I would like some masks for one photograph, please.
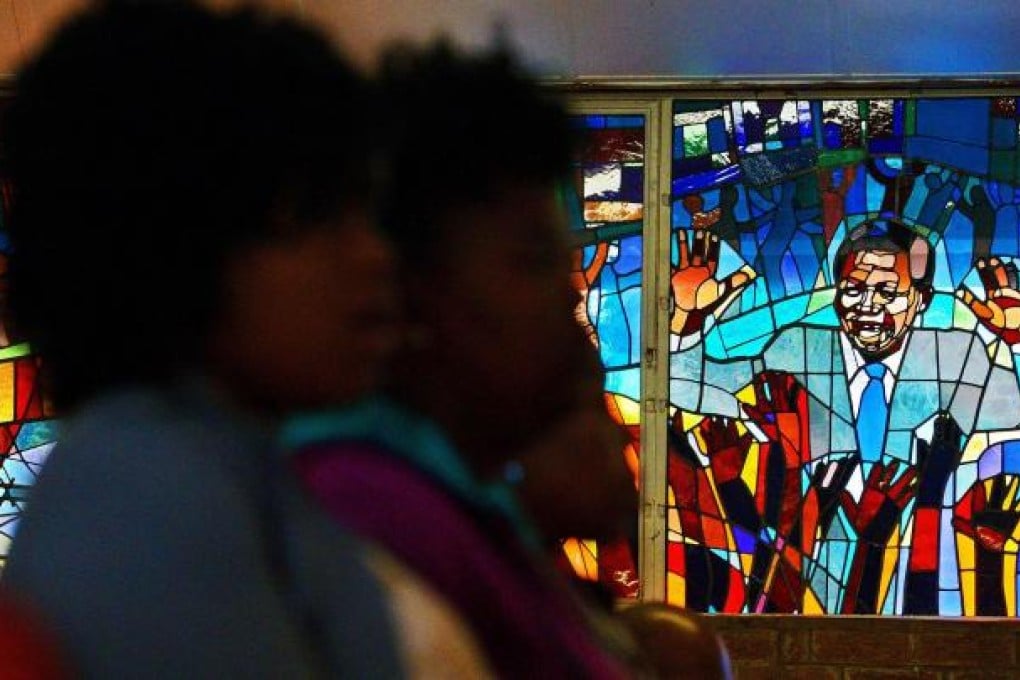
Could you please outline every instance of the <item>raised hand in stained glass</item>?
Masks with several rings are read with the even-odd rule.
[[[849,519],[860,537],[868,543],[883,547],[888,541],[903,510],[916,493],[917,471],[912,467],[906,467],[898,476],[899,461],[894,461],[888,464],[874,463],[865,481],[864,492],[859,502],[854,502],[848,491],[843,494],[843,505]]]
[[[693,231],[693,245],[688,246],[687,231],[677,231],[678,245],[678,261],[672,272],[671,281],[673,304],[670,330],[682,337],[693,335],[701,330],[707,317],[723,307],[756,276],[749,267],[744,267],[720,281],[715,276],[719,264],[720,244],[718,235],[708,229],[698,228],[696,222]]]
[[[952,526],[962,533],[977,540],[981,548],[991,552],[1017,554],[1020,549],[1020,480],[1017,476],[1003,474],[979,483],[958,503]]]
[[[965,288],[957,292],[958,297],[971,309],[983,326],[1010,345],[1020,344],[1020,287],[1017,266],[1012,262],[1005,262],[996,257],[986,259],[979,259],[975,265],[985,293],[984,301]]]
[[[916,493],[917,471],[912,467],[907,467],[898,475],[899,462],[895,461],[887,464],[874,463],[866,479],[863,495],[856,504],[848,491],[842,494],[843,508],[859,538],[854,550],[849,577],[841,611],[846,614],[874,614],[880,611],[884,588],[888,586],[887,577],[883,575],[881,558],[900,521],[904,509]]]
[[[976,578],[962,580],[965,613],[969,615],[1016,616],[1015,596],[1007,597],[1006,583],[1015,577],[1017,556],[1020,547],[1020,478],[1012,474],[1000,474],[988,479],[977,482],[956,505],[952,524],[957,533],[958,552],[962,570],[976,572]]]

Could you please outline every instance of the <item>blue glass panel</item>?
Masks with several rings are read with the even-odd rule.
[[[989,154],[986,148],[964,144],[948,140],[918,137],[908,138],[905,144],[904,151],[906,155],[944,164],[977,174],[987,174],[989,167]]]
[[[941,294],[936,294],[933,298],[928,308],[924,313],[924,327],[944,329],[954,326],[954,319],[953,315],[956,304],[956,300],[953,296]]]
[[[639,236],[629,238],[621,239],[619,243],[619,253],[613,265],[613,269],[621,276],[635,272],[641,268],[642,258],[643,239]],[[634,284],[629,282],[624,282],[621,277],[620,283],[621,287],[626,287]],[[640,282],[638,279],[638,286]]]
[[[870,140],[868,146],[870,152],[878,154],[883,153],[900,153],[903,149],[903,140],[899,138],[889,137],[887,138],[879,138]]]
[[[739,180],[741,176],[741,167],[734,165],[714,171],[705,172],[675,179],[672,183],[672,195],[681,196],[708,188],[722,185],[731,182]]]
[[[992,122],[992,138],[993,146],[997,148],[1012,148],[1016,146],[1017,142],[1017,122],[1013,119],[994,119]]]
[[[869,213],[877,214],[880,212],[883,200],[885,196],[885,187],[877,181],[869,172],[866,176],[866,185],[867,209]]]
[[[641,362],[640,328],[639,324],[641,304],[641,291],[639,287],[631,287],[621,292],[621,301],[627,320],[629,355],[629,363],[636,364]]]
[[[944,499],[945,506],[950,506],[956,502],[978,479],[978,464],[969,463],[961,465],[958,469],[955,476],[955,488],[946,492],[955,492],[951,497]],[[942,531],[947,532],[952,530],[947,522]],[[943,538],[943,544],[945,544],[945,538]]]
[[[629,364],[631,359],[630,334],[627,322],[627,317],[618,294],[604,295],[601,299],[601,306],[596,326],[598,330],[603,360],[607,367],[623,366]]]
[[[1016,441],[1007,441],[1002,444],[1002,464],[1003,472],[1016,474],[1020,472],[1020,442]]]
[[[941,242],[935,248],[935,273],[934,284],[937,289],[946,290],[953,290],[952,277],[952,271],[949,265],[945,243]]]
[[[1000,255],[1020,255],[1020,233],[1018,233],[1018,213],[1016,205],[1002,205],[996,211],[994,232],[991,249],[992,253]]]
[[[943,616],[960,616],[962,613],[960,597],[958,591],[954,590],[949,591],[945,590],[939,590],[939,613]]]
[[[899,137],[903,136],[905,125],[904,117],[905,107],[905,102],[902,100],[895,100],[893,114],[893,132],[894,136]]]
[[[727,243],[722,243],[720,249],[720,253],[717,274],[718,277],[722,278],[728,276],[742,267],[746,264],[742,257]]]
[[[973,253],[972,239],[973,229],[973,223],[957,211],[951,215],[944,233],[944,242],[949,246],[943,249],[947,256],[949,270],[949,287],[954,288],[960,284],[971,268]]]
[[[25,450],[45,444],[55,442],[57,438],[58,428],[56,421],[37,421],[23,424],[19,432],[15,442],[17,449],[21,450]]]
[[[642,203],[644,199],[644,171],[643,166],[637,165],[624,165],[622,168],[621,186],[618,195],[610,200],[617,200],[636,203]]]
[[[916,135],[964,143],[969,145],[984,146],[989,140],[990,100],[985,98],[961,99],[921,99],[916,102]]]
[[[978,462],[978,475],[979,479],[987,479],[1002,472],[1002,450],[1000,446],[996,445],[986,450],[981,456]]]
[[[644,116],[636,115],[638,116],[605,116],[605,127],[616,128],[644,128]]]
[[[767,308],[762,308],[749,312],[742,316],[739,323],[727,323],[724,330],[718,327],[715,331],[725,333],[725,341],[727,345],[731,346],[743,343],[748,341],[771,333],[774,328],[771,309]]]
[[[606,378],[606,391],[609,392],[623,395],[635,401],[640,400],[640,373],[638,368],[614,369],[608,368]],[[603,351],[603,361],[606,362],[605,352]]]
[[[716,117],[711,119],[707,122],[709,146],[711,153],[720,153],[726,151],[728,147],[728,138],[725,127],[725,123],[721,117]]]

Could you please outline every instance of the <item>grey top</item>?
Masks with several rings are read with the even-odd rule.
[[[281,459],[273,455],[268,434],[218,402],[207,389],[191,384],[170,390],[124,389],[86,404],[68,422],[37,483],[12,548],[2,583],[29,599],[48,618],[65,645],[77,670],[87,677],[199,678],[204,677],[399,677],[402,673],[385,594],[366,564],[363,548],[304,502]]]

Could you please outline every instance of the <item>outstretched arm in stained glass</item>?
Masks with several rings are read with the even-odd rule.
[[[978,259],[983,259],[990,256],[989,247],[995,236],[996,208],[990,200],[987,192],[983,186],[976,185],[965,191],[956,205],[957,210],[971,221],[973,234],[973,256]]]
[[[940,560],[939,543],[939,525],[942,501],[949,479],[958,466],[962,455],[963,432],[949,413],[940,413],[935,417],[932,441],[918,440],[918,467],[919,473],[911,543],[911,549],[905,583],[904,614],[925,615],[937,615],[939,607],[938,569]]]
[[[720,281],[715,278],[719,260],[720,244],[718,235],[706,229],[695,228],[693,232],[693,245],[688,247],[686,232],[677,232],[678,242],[678,262],[671,276],[673,303],[670,328],[673,333],[686,337],[700,332],[707,318],[733,299],[755,276],[754,271],[746,266]]]
[[[683,537],[684,543],[677,546],[677,560],[671,560],[670,570],[686,580],[685,606],[700,611],[712,610],[716,611],[739,612],[746,601],[743,575],[738,568],[719,555],[730,550],[738,543],[713,477],[703,465],[685,435],[678,418],[668,432],[668,457],[667,474],[669,489],[675,502],[677,523],[675,527]]]
[[[698,432],[705,449],[716,488],[723,506],[730,521],[743,528],[756,534],[761,524],[753,495],[741,476],[753,445],[753,439],[747,430],[740,431],[735,420],[711,415],[705,418],[698,426]]]
[[[957,294],[967,306],[971,309],[983,326],[1010,345],[1020,344],[1020,284],[1017,267],[1013,262],[1004,262],[995,256],[985,260],[977,260],[976,267],[985,292],[985,299],[981,300],[965,288],[960,289]]]
[[[585,330],[587,336],[593,344],[598,345],[598,334],[588,314],[587,303],[589,292],[601,273],[608,259],[609,249],[609,242],[600,242],[594,245],[594,251],[590,262],[585,266],[583,259],[584,249],[578,248],[572,252],[572,259],[571,282],[574,288],[579,294],[579,298],[574,314],[578,322]]]
[[[917,472],[913,467],[907,467],[898,476],[899,461],[887,464],[874,463],[866,479],[863,493],[859,502],[855,502],[847,491],[842,496],[842,506],[858,537],[842,607],[842,613],[876,614],[881,606],[881,595],[884,591],[883,574],[883,563],[887,546],[901,518],[903,510],[916,493]]]
[[[811,458],[806,390],[790,373],[767,371],[754,378],[753,403],[744,404],[746,414],[766,436],[767,442],[759,444],[758,477],[755,496],[763,527],[771,533],[771,540],[761,543],[753,558],[749,588],[752,606],[755,611],[802,611],[804,594],[808,586],[805,575],[806,562],[812,555],[818,535],[820,521],[831,522],[832,512],[830,506],[838,505],[837,496],[853,467],[837,461],[831,470],[825,465],[826,475],[818,474],[818,489],[809,487],[805,493],[802,486],[802,469]],[[824,506],[826,520],[819,513]]]

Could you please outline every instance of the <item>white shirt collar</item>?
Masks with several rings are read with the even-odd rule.
[[[844,367],[848,381],[852,380],[864,366],[866,361],[857,349],[853,347],[845,333],[841,330],[839,335],[844,361]],[[907,336],[896,351],[880,360],[887,368],[887,376],[891,373],[894,380],[897,375],[902,361],[904,351],[909,339],[909,330]]]
[[[868,383],[869,379],[866,372],[862,370],[866,362],[862,355],[853,347],[845,333],[840,329],[839,334],[852,410],[855,418],[858,413],[863,392]],[[879,361],[888,368],[883,378],[883,384],[886,402],[890,402],[897,375],[901,365],[905,348],[909,341],[909,331],[899,349]]]

